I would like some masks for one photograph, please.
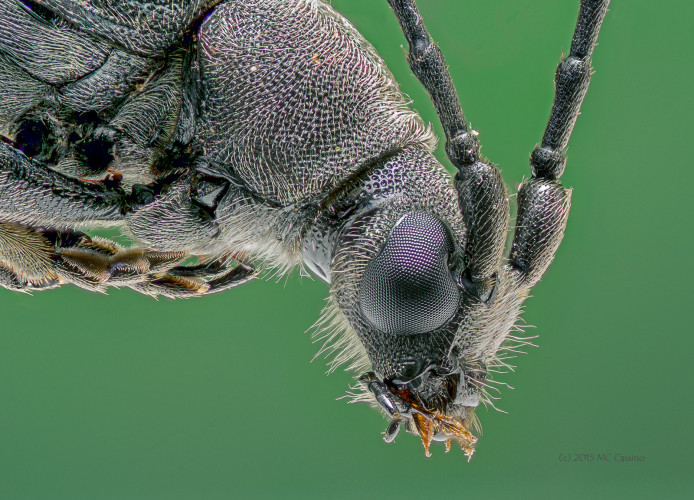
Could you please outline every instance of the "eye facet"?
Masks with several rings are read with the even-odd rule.
[[[453,248],[453,243],[445,226],[440,220],[426,213],[412,212],[402,217],[395,225],[380,254],[369,263],[365,271],[360,290],[360,305],[363,316],[378,330],[389,334],[412,335],[430,332],[444,325],[457,310],[460,298],[458,288],[448,266],[448,257]]]

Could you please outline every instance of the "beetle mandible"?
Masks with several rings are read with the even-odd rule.
[[[431,441],[457,442],[470,458],[476,442],[474,410],[484,398],[489,369],[500,364],[524,300],[548,267],[564,234],[572,192],[560,184],[568,142],[591,76],[590,57],[610,0],[582,0],[570,52],[556,68],[554,102],[545,134],[530,156],[531,176],[519,189],[516,227],[509,255],[503,256],[509,223],[509,197],[498,168],[481,156],[477,133],[468,126],[442,54],[427,32],[414,0],[388,0],[408,42],[410,67],[430,95],[445,132],[447,156],[457,171],[453,180],[433,154],[437,138],[407,103],[379,55],[346,19],[320,0],[0,0],[0,229],[0,286],[29,293],[70,283],[94,291],[122,285],[151,296],[190,297],[219,292],[251,280],[260,269],[305,267],[330,285],[330,301],[323,318],[325,341],[338,352],[332,364],[347,364],[360,375],[351,397],[378,407],[390,420],[384,439],[392,442],[401,427],[420,437],[428,456]],[[135,243],[130,248],[83,232],[111,226],[119,228]]]

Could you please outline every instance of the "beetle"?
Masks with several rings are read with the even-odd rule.
[[[430,95],[446,135],[446,154],[457,171],[453,179],[433,154],[437,138],[408,104],[377,52],[346,19],[320,0],[152,0],[146,1],[0,0],[0,252],[0,286],[29,293],[70,283],[95,292],[119,285],[151,296],[194,297],[223,291],[254,279],[262,269],[306,268],[330,285],[330,301],[316,329],[327,350],[336,352],[332,366],[346,364],[360,375],[349,397],[378,407],[390,420],[384,439],[392,443],[401,427],[420,437],[427,455],[432,442],[459,443],[469,459],[477,442],[475,408],[486,399],[491,370],[504,365],[503,352],[522,340],[511,335],[524,300],[548,268],[564,235],[572,192],[560,184],[568,142],[591,77],[591,55],[610,0],[581,0],[570,52],[560,63],[555,74],[555,99],[544,136],[530,156],[531,177],[519,187],[516,226],[509,254],[504,253],[509,226],[509,198],[499,169],[481,156],[478,135],[467,123],[442,54],[429,35],[414,0],[388,0],[409,44],[409,66]],[[86,231],[116,226],[134,242],[129,248]]]

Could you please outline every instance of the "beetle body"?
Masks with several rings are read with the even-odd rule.
[[[589,79],[589,57],[607,2],[588,1],[581,3],[589,51],[572,53],[557,74],[558,92],[546,139],[533,155],[533,177],[520,188],[518,227],[509,259],[503,257],[509,221],[508,197],[498,169],[481,158],[476,133],[468,129],[440,52],[428,37],[412,1],[390,1],[410,44],[410,65],[430,93],[446,131],[448,155],[458,171],[454,181],[433,154],[437,139],[407,103],[381,58],[353,26],[328,5],[318,0],[133,1],[1,0],[0,9],[0,131],[6,139],[0,145],[0,285],[20,291],[41,290],[68,282],[99,292],[110,286],[128,286],[145,294],[185,297],[221,291],[253,278],[256,266],[285,269],[305,267],[331,285],[331,299],[319,331],[336,355],[333,361],[364,373],[353,399],[372,403],[393,419],[385,438],[392,441],[402,423],[421,438],[428,453],[430,441],[458,441],[469,456],[473,448],[474,409],[484,397],[488,369],[504,363],[501,355],[530,289],[546,270],[563,236],[571,193],[557,181],[563,169],[563,153]],[[136,243],[131,249],[79,231],[117,226]],[[183,263],[189,255],[202,256],[197,266]]]

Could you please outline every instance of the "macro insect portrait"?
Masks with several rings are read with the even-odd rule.
[[[428,33],[414,0],[388,0],[405,37],[410,68],[428,93],[443,127],[446,156],[457,172],[453,178],[433,154],[438,138],[411,107],[379,55],[364,37],[327,3],[317,0],[0,0],[0,286],[20,292],[36,292],[70,284],[96,292],[122,286],[153,297],[188,298],[224,292],[267,272],[285,273],[298,266],[330,285],[330,300],[314,331],[332,357],[332,367],[347,366],[357,377],[347,397],[374,406],[389,419],[383,439],[391,443],[402,429],[420,438],[428,456],[432,443],[456,444],[471,458],[479,436],[475,409],[484,402],[495,372],[505,369],[504,353],[525,341],[513,335],[523,302],[551,264],[567,223],[572,192],[559,182],[566,164],[565,152],[591,77],[591,56],[610,0],[581,0],[570,50],[556,69],[554,102],[544,135],[531,154],[529,176],[518,191],[516,222],[511,226],[509,195],[498,168],[481,154],[478,133],[469,126],[441,51]],[[118,230],[131,242],[126,246],[97,233],[106,228]]]

